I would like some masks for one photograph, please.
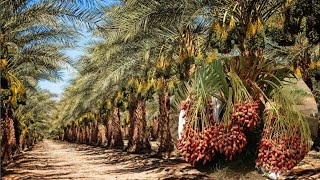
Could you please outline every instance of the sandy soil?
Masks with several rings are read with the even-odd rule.
[[[234,161],[224,166],[210,165],[211,168],[197,167],[202,173],[188,164],[178,158],[167,160],[162,160],[151,155],[140,155],[128,154],[120,150],[108,150],[104,148],[76,144],[62,141],[45,140],[38,143],[29,151],[23,153],[16,162],[4,168],[5,172],[3,180],[20,179],[98,179],[178,179],[193,179],[250,180],[263,180],[268,179],[257,172],[252,165],[246,163],[242,160]],[[320,152],[311,151],[305,159],[286,176],[284,176],[280,179],[320,179],[320,168],[319,164]],[[158,147],[157,142],[152,142],[152,146],[154,150]]]
[[[12,164],[5,168],[5,174],[2,180],[17,179],[100,179],[209,179],[206,175],[193,168],[188,164],[179,159],[169,160],[163,160],[146,155],[134,155],[118,150],[107,150],[103,148],[95,147],[64,142],[60,141],[44,140],[35,145],[33,149],[22,154],[14,164]]]

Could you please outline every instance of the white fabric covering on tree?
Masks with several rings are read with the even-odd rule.
[[[213,116],[216,121],[219,121],[219,117],[222,107],[222,102],[217,98],[212,96],[211,98],[213,107]]]
[[[179,121],[178,132],[179,138],[180,140],[183,132],[183,127],[185,123],[185,110],[181,110],[180,113],[179,117]]]

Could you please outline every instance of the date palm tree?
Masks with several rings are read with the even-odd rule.
[[[136,59],[143,63],[143,60],[138,60],[147,57],[148,61],[150,68],[140,70],[149,70],[150,72],[155,72],[155,64],[163,52],[168,52],[162,49],[168,49],[168,45],[178,44],[176,39],[174,39],[177,34],[175,34],[177,27],[171,25],[175,23],[178,24],[183,20],[178,14],[187,12],[187,9],[179,8],[188,5],[191,7],[192,2],[178,1],[167,3],[159,1],[126,1],[120,6],[114,8],[107,15],[110,21],[104,28],[105,30],[101,33],[105,33],[108,40],[114,47],[110,49],[107,45],[107,52],[112,53],[119,57],[117,50],[121,49],[121,45],[131,49],[124,48],[127,52],[131,51],[135,52],[140,49],[136,48],[141,46],[147,54],[139,53]],[[173,147],[169,127],[169,116],[170,102],[168,102],[169,98],[167,94],[167,81],[162,78],[158,78],[165,86],[165,92],[160,94],[160,118],[160,137],[161,146],[160,151],[171,151]],[[135,44],[135,46],[130,47],[126,44]],[[140,115],[136,117],[142,117],[145,115]],[[131,59],[133,59],[133,54],[131,54]],[[151,73],[151,78],[155,78]],[[200,3],[196,3],[192,5],[197,5]],[[142,47],[142,43],[146,47]],[[144,113],[143,109],[140,113]]]
[[[139,152],[150,147],[145,133],[146,119],[146,101],[153,100],[149,95],[150,91],[142,92],[148,87],[147,82],[153,80],[158,84],[160,135],[160,153],[172,151],[173,148],[169,125],[170,100],[173,94],[169,92],[173,82],[177,88],[185,90],[182,94],[193,94],[197,112],[205,114],[205,106],[208,96],[214,96],[220,99],[224,105],[225,117],[227,116],[234,102],[238,101],[243,89],[246,99],[250,100],[249,93],[254,100],[260,101],[261,118],[266,105],[273,97],[283,87],[285,79],[291,76],[288,66],[277,59],[277,54],[273,52],[267,32],[270,21],[280,15],[282,10],[288,8],[293,1],[276,1],[268,0],[236,1],[231,0],[209,1],[191,1],[127,0],[106,9],[105,20],[95,33],[103,39],[91,48],[82,62],[80,74],[66,94],[61,106],[64,110],[60,118],[65,122],[75,121],[84,113],[91,112],[98,112],[99,103],[103,102],[107,99],[114,101],[116,92],[127,92],[126,97],[131,104],[128,108],[130,115],[130,135],[128,152]],[[113,116],[109,115],[108,136],[111,143],[112,131],[111,126],[113,118],[119,120],[119,110],[110,108]],[[192,119],[198,119],[198,114],[194,113]],[[290,109],[291,105],[285,104],[286,109]],[[129,84],[124,91],[124,84]],[[305,128],[305,123],[298,122]],[[70,102],[70,98],[75,100]],[[179,95],[175,94],[175,98]]]
[[[72,25],[81,24],[89,27],[99,19],[99,15],[93,12],[89,14],[89,10],[79,4],[75,1],[34,1],[24,0],[6,1],[1,1],[0,12],[0,44],[1,76],[1,112],[6,112],[6,120],[1,130],[3,132],[10,131],[6,134],[2,134],[2,146],[9,144],[15,145],[17,138],[13,136],[20,134],[13,131],[19,131],[18,123],[21,120],[11,117],[20,104],[24,104],[28,98],[33,98],[25,93],[32,89],[37,90],[36,86],[39,80],[46,79],[51,81],[56,80],[60,77],[58,72],[63,67],[70,66],[70,62],[68,58],[61,53],[62,48],[72,47],[75,41],[74,37],[78,34]],[[1,160],[8,161],[8,155],[6,158]]]

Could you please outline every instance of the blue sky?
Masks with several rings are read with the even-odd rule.
[[[40,88],[49,90],[52,93],[56,94],[60,96],[63,92],[66,87],[70,84],[70,80],[74,79],[76,75],[76,72],[71,72],[71,70],[65,69],[64,68],[61,72],[62,76],[62,80],[55,82],[50,82],[46,80],[42,80],[39,82],[39,86]],[[65,54],[70,57],[73,61],[77,61],[78,57],[79,57],[84,53],[83,48],[79,47],[76,47],[78,48],[67,50],[66,49]]]
[[[58,101],[61,97],[63,93],[65,88],[69,86],[71,81],[72,80],[76,77],[77,73],[76,71],[68,69],[65,69],[61,71],[61,76],[62,80],[55,82],[50,82],[46,80],[41,80],[39,83],[39,87],[42,89],[48,90],[50,92],[59,95],[54,99]],[[84,53],[87,45],[93,38],[90,31],[87,29],[83,29],[82,32],[83,36],[78,42],[76,47],[72,49],[64,50],[64,53],[68,56],[74,61],[77,61],[80,56]],[[117,2],[116,0],[102,0],[102,2],[106,5],[108,5],[113,4]],[[39,0],[33,0],[35,1],[30,1],[32,2],[36,2]]]
[[[60,99],[62,94],[63,94],[65,88],[69,86],[71,81],[72,80],[77,76],[77,72],[76,71],[69,68],[70,69],[63,69],[61,72],[61,76],[62,80],[55,82],[50,82],[46,80],[42,80],[39,82],[39,86],[41,89],[45,89],[53,93],[58,95],[58,97],[54,99],[58,100]],[[86,46],[91,39],[93,39],[94,38],[90,35],[92,34],[86,30],[82,31],[83,36],[78,42],[76,47],[72,49],[67,49],[62,51],[73,60],[71,61],[78,61],[78,60],[81,56],[85,52]]]

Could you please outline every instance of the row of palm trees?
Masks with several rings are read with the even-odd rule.
[[[273,90],[281,89],[286,78],[293,77],[289,69],[291,64],[296,74],[303,69],[307,72],[316,69],[308,66],[319,57],[317,50],[319,40],[308,42],[302,46],[311,48],[309,58],[303,57],[305,50],[297,49],[298,41],[283,43],[288,39],[310,39],[309,33],[317,33],[315,28],[305,28],[302,20],[296,32],[290,31],[296,24],[291,16],[300,10],[306,12],[300,5],[311,5],[306,1],[283,0],[279,1],[263,0],[243,0],[239,1],[225,0],[214,1],[184,0],[169,1],[155,0],[127,0],[116,3],[105,9],[105,15],[101,24],[93,33],[102,40],[90,46],[85,55],[79,60],[79,75],[67,89],[59,105],[55,128],[51,133],[68,140],[123,149],[123,137],[127,136],[129,140],[126,151],[136,153],[141,153],[150,150],[148,123],[156,119],[160,144],[158,152],[167,156],[174,148],[170,127],[172,115],[177,112],[179,102],[186,98],[188,94],[193,96],[198,112],[204,112],[203,104],[209,95],[217,97],[226,105],[236,92],[231,92],[233,77],[239,77],[243,85],[255,100],[259,100],[261,104],[261,117],[264,111],[264,104],[271,99]],[[300,19],[317,14],[314,8],[312,13],[296,15]],[[127,134],[122,133],[121,126],[129,128]],[[307,65],[302,67],[296,63],[297,59]],[[103,126],[106,132],[99,130],[98,126]],[[148,108],[148,104],[155,104]],[[129,115],[128,122],[125,115]],[[291,57],[294,51],[296,56]],[[197,119],[197,113],[193,119]]]
[[[317,69],[314,65],[319,55],[319,32],[317,28],[318,4],[314,5],[307,1],[282,0],[278,1],[266,0],[243,0],[239,1],[227,0],[212,1],[202,0],[178,0],[174,1],[154,0],[134,0],[118,1],[104,9],[100,6],[101,2],[75,0],[41,1],[16,0],[12,1],[3,0],[0,7],[1,99],[1,160],[6,163],[25,146],[30,146],[37,140],[45,136],[43,129],[66,140],[95,145],[106,145],[111,148],[123,148],[123,137],[130,138],[126,151],[136,153],[150,151],[150,143],[148,130],[152,121],[156,122],[158,138],[160,142],[159,154],[168,156],[173,149],[170,119],[174,118],[179,102],[189,94],[194,101],[195,107],[200,113],[204,112],[203,104],[208,96],[215,96],[226,104],[233,95],[231,82],[233,77],[239,77],[246,89],[263,104],[270,99],[272,90],[282,87],[282,80],[290,76],[289,66],[307,81]],[[59,79],[59,70],[73,63],[60,51],[65,48],[74,47],[75,39],[79,34],[77,26],[90,28],[95,27],[94,33],[100,40],[89,47],[78,63],[79,76],[72,82],[58,105],[54,105],[50,93],[38,89],[38,81],[44,79],[52,81]],[[265,108],[262,104],[261,114]]]
[[[71,60],[61,51],[65,48],[70,48],[75,46],[76,38],[80,34],[74,25],[81,25],[81,27],[92,27],[99,19],[99,14],[84,7],[88,7],[93,4],[83,1],[63,0],[53,1],[41,0],[37,1],[25,0],[2,0],[0,3],[0,33],[1,87],[1,163],[6,164],[12,161],[13,157],[18,154],[24,149],[30,147],[38,140],[43,138],[46,134],[46,130],[50,126],[49,122],[55,108],[54,95],[39,88],[38,83],[41,80],[55,81],[61,78],[60,71],[64,68],[71,67]]]

